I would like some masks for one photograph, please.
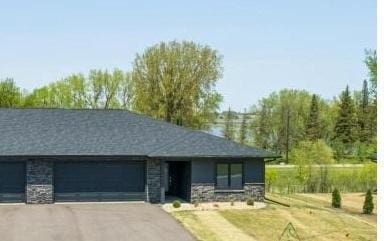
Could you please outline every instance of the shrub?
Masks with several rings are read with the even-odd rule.
[[[332,193],[332,207],[336,208],[340,208],[341,206],[341,196],[339,190],[336,188],[335,188]]]
[[[321,192],[326,192],[329,183],[328,168],[327,164],[331,164],[334,163],[333,154],[332,150],[323,140],[313,141],[305,141],[299,142],[297,146],[292,149],[291,156],[293,161],[294,161],[296,172],[295,178],[297,179],[298,183],[305,186],[307,192],[316,192],[316,189],[319,188]],[[320,165],[320,169],[315,170],[314,165]],[[320,175],[315,175],[315,171],[319,174]]]
[[[176,208],[180,208],[181,206],[181,202],[178,200],[174,200],[172,204],[173,207]]]
[[[265,173],[265,179],[267,186],[268,193],[269,192],[271,192],[271,188],[272,186],[278,178],[278,174],[277,170],[271,169],[267,169]]]
[[[363,213],[366,214],[372,214],[374,206],[373,201],[372,193],[371,190],[368,190],[365,197],[365,201],[363,207]]]
[[[230,205],[233,206],[234,206],[234,201],[231,201]]]
[[[199,205],[199,201],[193,201],[193,203],[194,207],[198,207]]]
[[[252,198],[250,198],[246,200],[247,205],[252,206],[254,205],[254,199]]]

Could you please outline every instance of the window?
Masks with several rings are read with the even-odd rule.
[[[228,168],[228,164],[218,164],[217,167],[217,185],[218,187],[222,187],[224,188],[228,187],[228,174],[229,172]]]
[[[243,187],[243,167],[242,163],[218,163],[216,167],[216,187],[219,189],[242,189]]]
[[[230,167],[231,173],[230,180],[230,184],[231,188],[240,189],[241,189],[243,185],[242,174],[242,164],[231,164]]]

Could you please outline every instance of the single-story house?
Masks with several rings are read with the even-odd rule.
[[[196,201],[215,201],[244,200],[249,197],[259,200],[264,199],[264,159],[276,157],[276,155],[267,151],[238,144],[234,142],[199,131],[192,130],[137,114],[121,110],[49,109],[8,109],[0,108],[0,202],[51,203],[55,202],[102,201],[116,201],[139,200],[155,203],[164,201],[166,195],[175,196],[191,202]]]

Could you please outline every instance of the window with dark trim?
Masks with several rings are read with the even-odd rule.
[[[243,164],[241,163],[217,163],[216,168],[216,188],[219,189],[232,189],[230,190],[239,189],[243,189]]]

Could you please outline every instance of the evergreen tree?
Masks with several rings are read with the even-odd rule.
[[[348,85],[345,91],[343,91],[340,99],[339,110],[334,130],[334,139],[336,143],[340,143],[344,146],[342,147],[343,151],[343,154],[352,152],[350,147],[354,144],[357,139],[356,129],[357,125],[357,121],[356,116],[355,109],[350,93]]]
[[[339,190],[336,188],[335,188],[332,193],[332,207],[336,208],[340,208],[341,206],[341,196]]]
[[[366,50],[366,56],[365,61],[364,61],[369,72],[370,90],[373,98],[373,102],[376,102],[377,94],[377,54],[376,50]]]
[[[245,144],[246,143],[247,133],[247,119],[246,112],[245,110],[242,116],[242,120],[240,128],[239,138],[239,142],[242,144]]]
[[[319,108],[318,97],[314,94],[312,97],[311,105],[310,109],[309,116],[306,127],[306,136],[308,140],[315,141],[321,138],[321,125],[319,117]]]
[[[370,139],[370,118],[369,97],[368,83],[364,79],[363,86],[361,93],[361,97],[360,101],[358,117],[359,131],[359,139],[361,143],[367,143]]]
[[[363,207],[363,213],[366,214],[371,214],[373,211],[374,206],[373,201],[372,193],[371,190],[368,190],[365,197],[365,201]]]
[[[370,85],[369,89],[370,89],[369,93],[371,98],[369,109],[370,131],[370,135],[371,137],[376,139],[377,133],[376,126],[377,128],[377,55],[376,50],[366,50],[366,56],[365,61],[364,61],[368,70],[369,81]]]
[[[230,108],[230,106],[226,114],[225,115],[224,122],[224,126],[223,135],[226,139],[233,140],[234,140],[234,115]]]

